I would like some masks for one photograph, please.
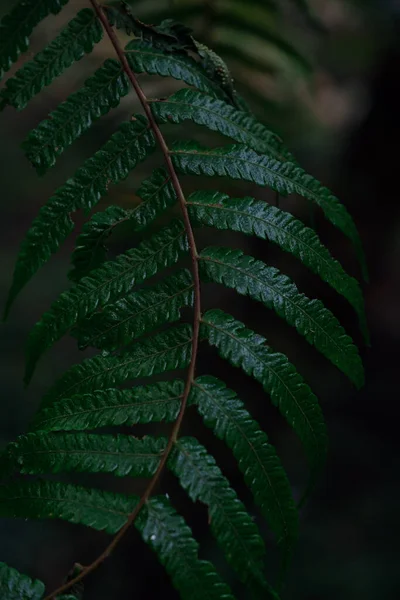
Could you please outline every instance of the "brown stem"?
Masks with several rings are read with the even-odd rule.
[[[192,267],[192,272],[194,284],[194,312],[192,346],[192,353],[179,413],[171,431],[167,444],[157,469],[135,508],[129,516],[125,524],[102,553],[88,566],[84,567],[80,574],[44,598],[44,600],[52,600],[55,596],[65,592],[97,568],[113,551],[135,520],[141,509],[150,497],[163,471],[171,451],[178,436],[186,409],[188,398],[194,378],[197,355],[201,314],[200,293],[200,282],[198,266],[198,255],[193,231],[191,225],[185,197],[172,162],[169,149],[152,113],[146,97],[140,86],[136,77],[130,66],[123,50],[114,31],[110,25],[102,9],[96,0],[90,0],[92,5],[110,40],[121,64],[133,87],[148,119],[151,128],[157,140],[163,154],[167,169],[170,175],[172,184],[180,204],[189,245]]]

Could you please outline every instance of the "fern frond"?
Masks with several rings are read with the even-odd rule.
[[[102,355],[87,359],[69,369],[54,385],[47,393],[42,401],[44,407],[62,399],[118,385],[128,380],[149,377],[153,375],[187,367],[190,361],[191,351],[192,330],[189,325],[181,324],[170,328],[166,331],[154,335],[135,345],[133,350],[126,351],[116,356],[111,355],[107,356]]]
[[[247,197],[243,198],[231,198],[227,195],[219,192],[203,191],[193,193],[188,199],[189,214],[195,224],[236,231],[268,240],[276,244],[283,250],[292,254],[301,260],[304,265],[318,275],[334,289],[349,301],[355,310],[358,316],[361,329],[368,344],[369,336],[365,313],[363,296],[357,280],[347,274],[339,262],[334,259],[327,248],[323,245],[314,231],[304,225],[290,214],[264,202]]]
[[[183,53],[177,53],[173,54],[153,46],[148,41],[134,40],[127,44],[125,50],[129,64],[135,73],[146,73],[152,75],[158,75],[164,77],[171,77],[177,80],[184,81],[187,85],[192,86],[208,94],[226,101],[227,97],[223,90],[215,82],[210,79],[202,68],[195,60]]]
[[[79,321],[94,311],[99,307],[113,301],[132,290],[133,286],[141,283],[148,278],[154,275],[161,269],[174,264],[187,250],[187,241],[182,222],[176,219],[168,226],[152,237],[126,253],[107,263],[84,278],[70,290],[61,294],[32,330],[28,340],[26,375],[26,381],[29,382],[37,362],[43,352],[59,339],[72,327]]]
[[[58,156],[92,126],[94,122],[117,106],[122,98],[128,94],[130,88],[128,79],[119,63],[115,60],[107,59],[102,67],[98,69],[94,75],[87,80],[82,88],[69,96],[67,100],[59,105],[52,113],[33,130],[29,134],[22,146],[28,159],[36,169],[41,176],[55,164]]]
[[[6,565],[4,562],[0,562],[0,588],[2,600],[42,600],[45,590],[45,586],[41,581],[32,579],[26,575],[22,574],[15,569]]]
[[[166,498],[158,496],[151,499],[139,514],[135,524],[143,539],[154,551],[170,576],[175,588],[179,591],[182,600],[235,600],[228,586],[223,582],[210,562],[198,559],[198,544],[193,538],[190,530],[181,516],[177,514]]]
[[[227,480],[222,474],[215,461],[199,443],[193,438],[182,438],[176,441],[173,451],[168,462],[168,466],[179,479],[180,483],[194,502],[199,501],[205,504],[208,508],[209,521],[211,530],[223,550],[228,561],[236,571],[243,582],[259,586],[264,589],[268,587],[263,574],[263,563],[265,556],[265,548],[258,529]]]
[[[12,64],[17,61],[20,54],[26,51],[29,45],[29,38],[34,28],[44,19],[50,14],[58,14],[63,6],[67,4],[68,0],[22,0],[16,4],[11,12],[4,17],[0,24],[0,78],[2,78],[5,72],[9,70]]]
[[[56,402],[38,412],[32,424],[33,430],[48,431],[88,430],[108,426],[126,425],[131,426],[138,423],[167,422],[173,422],[178,415],[184,388],[184,382],[179,380],[161,382],[146,386],[138,386],[125,390],[111,389],[98,390],[92,393],[72,396],[71,398]]]
[[[295,284],[286,276],[280,273],[279,270],[249,256],[244,255],[242,251],[225,248],[210,247],[203,250],[200,255],[200,273],[207,280],[222,284],[263,303],[267,307],[272,309],[291,325],[347,376],[359,388],[363,385],[364,377],[362,362],[357,349],[336,318],[318,299],[311,300],[299,291]]]
[[[195,380],[189,400],[189,404],[195,404],[208,427],[231,448],[256,503],[261,510],[287,555],[298,535],[297,513],[286,474],[273,447],[269,442],[266,435],[245,409],[235,393],[214,377],[202,376]],[[40,411],[33,422],[34,431],[88,430],[106,426],[166,421],[170,422],[174,421],[179,411],[185,382],[177,380],[170,382],[162,382],[148,386],[124,390],[111,389],[82,395],[58,402]]]
[[[183,174],[214,176],[225,176],[235,179],[243,179],[257,184],[261,186],[268,186],[278,193],[285,195],[296,193],[316,203],[323,211],[327,219],[347,236],[353,242],[366,277],[365,260],[361,244],[357,230],[351,217],[342,203],[326,188],[296,165],[289,162],[283,163],[266,156],[261,156],[251,149],[239,144],[210,149],[195,142],[180,142],[175,143],[171,152],[175,168]]]
[[[20,472],[26,474],[37,474],[66,472],[111,473],[117,476],[151,477],[156,470],[167,443],[166,437],[157,439],[148,436],[140,440],[127,435],[59,434],[34,433],[22,436],[9,446],[10,460],[14,462]],[[177,477],[193,501],[201,500],[208,507],[211,529],[226,555],[227,559],[238,572],[241,579],[246,583],[250,581],[258,586],[268,590],[268,585],[263,576],[264,544],[255,524],[211,457],[204,448],[193,438],[182,438],[175,443],[174,450],[169,459],[168,466]]]
[[[112,351],[127,345],[132,341],[166,323],[172,323],[180,319],[182,308],[193,306],[193,281],[190,271],[182,270],[165,279],[155,286],[138,291],[121,299],[114,303],[105,307],[101,312],[96,313],[78,325],[72,333],[77,339],[81,349],[89,346],[103,350]]]
[[[137,164],[148,156],[155,148],[154,138],[149,129],[147,120],[139,114],[135,121],[122,124],[106,144],[77,171],[74,178],[67,181],[41,209],[21,245],[5,310],[6,316],[17,295],[39,268],[49,260],[72,231],[74,226],[70,214],[79,209],[89,212],[107,192],[110,184],[116,184],[127,177]]]
[[[167,439],[148,436],[141,439],[126,435],[104,435],[76,433],[61,434],[39,432],[21,436],[8,447],[10,459],[22,474],[39,474],[67,472],[102,473],[111,473],[119,477],[131,476],[148,478],[152,476],[158,467],[162,453],[167,443]]]
[[[110,206],[104,211],[96,213],[84,226],[82,232],[77,239],[76,247],[72,255],[72,262],[75,268],[68,273],[71,280],[76,281],[89,274],[91,270],[98,267],[106,260],[107,250],[105,242],[115,227],[128,220],[132,231],[140,231],[152,223],[159,215],[176,202],[176,196],[169,177],[164,169],[155,169],[149,178],[143,181],[137,193],[142,200],[135,208],[128,210],[115,206]]]
[[[223,382],[211,376],[201,376],[194,381],[190,401],[195,403],[206,425],[213,429],[214,433],[227,444],[233,453],[243,474],[245,482],[253,494],[254,500],[282,546],[285,555],[289,555],[298,534],[298,517],[289,482],[282,465],[273,447],[268,441],[267,435],[261,430],[258,424],[245,409],[243,404],[232,390],[228,389]]]
[[[11,78],[7,82],[0,94],[0,99],[20,110],[24,108],[30,100],[66,70],[75,62],[79,61],[85,54],[89,54],[97,43],[102,39],[103,33],[101,25],[94,12],[87,8],[80,11],[77,15],[45,49],[37,54],[32,61],[27,63]]]
[[[246,328],[243,324],[221,310],[214,309],[206,312],[202,318],[202,333],[211,345],[216,346],[222,358],[229,360],[234,366],[238,367],[261,383],[264,389],[270,396],[272,402],[279,410],[298,435],[302,442],[315,477],[325,461],[327,449],[327,439],[325,423],[317,399],[311,390],[305,383],[294,367],[283,354],[274,351],[268,346],[265,338]]]
[[[208,427],[231,448],[256,503],[274,532],[287,555],[297,537],[298,526],[296,510],[287,477],[272,445],[268,443],[268,438],[245,409],[235,393],[214,377],[202,376],[195,380],[189,400],[189,404],[195,404]],[[33,429],[39,431],[88,430],[106,426],[166,421],[170,422],[174,421],[179,411],[185,382],[177,380],[170,382],[162,382],[149,386],[123,390],[110,389],[82,395],[58,402],[40,411],[34,420]]]
[[[283,144],[279,137],[256,120],[252,115],[242,112],[220,100],[191,89],[181,89],[167,99],[152,101],[151,106],[154,115],[159,123],[172,123],[179,124],[186,120],[192,121],[199,125],[205,126],[249,147],[258,152],[266,154],[281,161],[295,161],[293,157]]]
[[[282,553],[280,585],[298,535],[298,513],[285,469],[266,434],[234,392],[217,378],[201,374],[200,341],[206,341],[226,360],[258,382],[300,440],[311,468],[310,491],[325,462],[327,451],[326,426],[317,398],[287,357],[269,346],[266,339],[218,308],[204,312],[206,285],[219,283],[272,309],[360,388],[364,374],[358,350],[335,316],[318,300],[303,295],[288,276],[239,250],[212,246],[202,249],[195,227],[211,227],[268,240],[297,259],[352,304],[366,339],[368,334],[360,286],[331,255],[313,230],[279,208],[251,198],[232,198],[218,191],[198,191],[188,196],[184,183],[195,189],[191,176],[224,177],[271,188],[278,195],[298,194],[322,209],[325,217],[355,245],[365,276],[366,270],[357,230],[344,205],[326,188],[300,168],[279,137],[257,121],[234,86],[235,74],[217,53],[192,37],[192,29],[170,18],[181,12],[211,28],[224,52],[236,52],[239,80],[246,84],[243,63],[249,62],[254,47],[274,50],[275,56],[250,63],[256,74],[269,68],[304,75],[309,66],[281,27],[278,0],[249,0],[246,8],[237,0],[227,0],[204,11],[202,0],[189,1],[170,9],[158,26],[159,9],[142,2],[137,16],[125,0],[90,0],[91,8],[81,10],[44,49],[21,67],[0,92],[0,110],[8,104],[22,110],[32,98],[93,49],[105,33],[117,59],[107,61],[28,135],[23,145],[27,157],[41,176],[56,163],[58,157],[133,90],[144,116],[134,115],[43,205],[21,245],[5,314],[22,288],[74,230],[74,213],[81,209],[88,219],[77,239],[69,277],[74,283],[49,306],[28,338],[25,383],[30,381],[39,358],[67,333],[76,339],[79,349],[94,348],[101,352],[69,368],[48,390],[28,432],[9,444],[0,455],[0,516],[60,519],[117,535],[88,567],[77,566],[55,591],[45,596],[44,587],[0,563],[0,587],[5,576],[8,600],[82,599],[82,580],[106,559],[134,523],[146,544],[155,551],[183,600],[235,600],[233,595],[212,564],[199,558],[199,547],[187,525],[166,496],[153,496],[167,468],[189,498],[206,506],[209,528],[236,577],[245,587],[245,595],[256,600],[280,600],[267,580],[264,541],[255,521],[202,441],[184,435],[186,413],[195,407],[207,427],[226,445]],[[0,24],[0,77],[27,47],[30,32],[48,13],[57,13],[68,0],[23,0]],[[92,216],[91,212],[112,185],[118,184],[157,148],[164,166],[146,174],[129,207],[111,206]],[[111,476],[147,479],[140,498],[55,481],[56,474],[87,474],[87,485]],[[180,125],[185,138],[185,123],[205,138],[211,131],[236,143],[212,149],[192,141],[170,143],[164,135],[164,125]],[[141,242],[108,261],[108,237],[124,223]],[[129,433],[95,433],[98,429],[159,423],[169,434],[164,437],[134,437]],[[156,77],[157,98],[147,98],[138,74],[169,78],[175,92],[163,99]],[[162,229],[141,233],[162,215]],[[124,48],[116,27],[134,38]],[[181,214],[178,220],[166,212],[177,202]],[[294,0],[306,16],[308,0]],[[232,39],[240,40],[234,50]]]

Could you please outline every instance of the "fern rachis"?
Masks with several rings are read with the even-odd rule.
[[[316,395],[286,356],[272,348],[266,339],[221,309],[202,310],[202,289],[209,281],[227,287],[274,311],[359,387],[363,384],[363,369],[358,350],[333,313],[318,300],[304,295],[285,273],[236,249],[217,246],[199,247],[196,228],[205,226],[269,240],[295,257],[350,303],[368,340],[362,294],[358,282],[347,274],[311,229],[278,207],[252,198],[231,198],[224,193],[200,190],[186,196],[181,175],[227,177],[266,186],[280,194],[298,193],[320,206],[328,219],[352,240],[364,267],[361,246],[353,221],[337,197],[301,169],[281,140],[252,115],[239,95],[217,72],[223,60],[193,40],[190,30],[169,20],[151,27],[135,18],[121,1],[105,8],[91,0],[92,9],[81,11],[45,50],[9,79],[1,94],[3,108],[8,104],[20,109],[40,90],[95,47],[105,31],[117,57],[110,60],[30,134],[24,144],[26,154],[41,175],[51,168],[64,150],[133,88],[143,111],[120,126],[115,135],[44,205],[22,245],[6,310],[26,283],[60,246],[75,227],[70,214],[83,207],[87,215],[107,192],[110,183],[118,184],[158,147],[164,164],[143,181],[138,192],[141,202],[128,210],[113,205],[91,217],[78,238],[73,256],[72,287],[58,298],[33,329],[28,341],[26,381],[30,381],[40,356],[69,331],[81,348],[94,347],[102,352],[70,368],[47,392],[29,432],[7,446],[2,456],[3,474],[7,480],[0,491],[0,515],[59,518],[116,534],[106,549],[88,566],[76,571],[55,591],[45,596],[44,587],[0,562],[0,584],[5,581],[11,591],[31,590],[37,600],[81,596],[80,583],[108,557],[133,523],[157,554],[183,599],[234,600],[233,593],[210,561],[199,560],[197,541],[168,498],[153,494],[163,472],[170,469],[190,499],[207,507],[210,529],[227,562],[253,598],[278,598],[265,573],[266,549],[260,530],[202,442],[180,432],[187,411],[196,409],[206,424],[230,449],[256,504],[275,536],[282,553],[282,574],[286,570],[298,532],[298,513],[287,477],[275,449],[236,393],[215,377],[198,373],[198,352],[201,341],[215,347],[220,356],[257,381],[302,442],[311,468],[307,496],[323,467],[327,449],[326,425]],[[85,472],[147,478],[148,482],[142,496],[128,496],[46,479],[12,479],[13,472],[29,475]],[[233,140],[236,144],[210,149],[194,141],[167,143],[162,126],[167,123],[178,126],[187,120]],[[191,86],[163,99],[146,97],[136,75],[143,72],[174,78]],[[133,231],[144,231],[144,241],[114,259],[107,260],[106,239],[122,223],[130,223]],[[99,428],[162,422],[171,423],[168,437],[114,435],[95,432]],[[11,52],[0,45],[0,65],[6,68],[27,45],[14,26],[19,8],[1,23],[9,41],[17,37]],[[175,203],[180,216],[150,235],[145,229]],[[29,23],[30,30],[49,12],[57,12],[65,2],[42,0],[46,10]],[[123,49],[113,25],[132,33],[143,32]],[[166,379],[143,385],[136,381],[155,375]],[[185,369],[184,378],[170,380],[166,374]],[[186,310],[193,312],[189,323],[181,322]],[[24,0],[34,11],[35,0]],[[190,270],[180,263],[186,257]]]

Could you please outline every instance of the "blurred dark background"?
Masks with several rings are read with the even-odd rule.
[[[282,62],[261,76],[248,74],[249,84],[264,95],[253,104],[258,116],[282,136],[301,164],[340,197],[354,217],[365,247],[371,282],[364,286],[372,346],[364,348],[351,308],[291,258],[258,241],[218,235],[218,243],[235,243],[294,277],[302,291],[323,298],[361,347],[366,369],[366,386],[357,393],[342,376],[284,324],[254,304],[216,288],[205,288],[205,306],[224,306],[251,327],[266,335],[274,347],[287,353],[321,399],[330,435],[330,457],[324,475],[307,506],[301,511],[301,536],[282,597],[288,600],[394,600],[400,597],[399,528],[400,481],[398,475],[400,296],[400,216],[398,196],[400,117],[400,3],[396,0],[316,0],[311,3],[325,30],[320,32],[298,17],[288,1],[282,26],[312,60],[313,68],[311,75],[300,74]],[[131,95],[66,152],[45,178],[39,179],[19,148],[28,131],[83,81],[110,51],[104,43],[45,91],[22,114],[7,108],[0,116],[1,222],[1,296],[4,303],[19,245],[39,207],[66,178],[105,141],[118,124],[131,113],[134,99]],[[0,420],[1,447],[27,429],[43,393],[60,373],[81,357],[71,340],[61,342],[44,358],[29,389],[23,390],[24,344],[30,328],[66,284],[73,237],[21,293],[6,324],[1,327],[2,357]],[[0,559],[46,582],[52,588],[58,585],[75,561],[89,564],[109,540],[106,535],[60,522],[33,522],[0,520]],[[115,553],[87,582],[87,599],[178,598],[150,550],[144,546],[134,530]],[[289,474],[295,495],[299,499],[307,479],[307,465],[297,440],[260,391],[259,386],[203,348],[198,372],[218,374],[234,388],[271,437]],[[165,476],[160,491],[167,491],[201,543],[201,555],[214,560],[229,581],[232,576],[207,532],[207,515],[201,506],[190,506],[173,479]],[[322,238],[349,272],[360,277],[352,250],[340,233],[332,228],[300,198],[282,199],[281,206],[308,222],[313,219]],[[189,415],[184,432],[195,434],[218,456],[220,466],[261,526],[265,529],[228,451],[206,431],[196,416]],[[33,53],[43,47],[84,1],[75,0],[58,16],[47,19],[35,32],[30,49]],[[158,157],[139,169],[105,199],[102,206],[117,202],[127,207],[138,201],[134,192]],[[274,196],[251,186],[208,179],[203,185],[237,195],[248,194],[271,201]],[[141,76],[147,93],[154,96],[171,87],[171,83]],[[124,230],[113,241],[113,254],[141,240]],[[185,134],[211,144],[222,141],[204,130],[185,128]],[[266,530],[270,573],[276,568],[276,551]],[[119,481],[113,489],[137,493],[139,483]],[[252,52],[266,63],[274,62],[261,43]],[[211,230],[199,234],[202,245],[216,241]],[[111,488],[111,478],[93,478],[94,483]],[[199,183],[186,178],[183,183],[189,192]],[[239,87],[251,104],[254,99],[242,82]],[[232,582],[238,598],[247,598],[243,589]],[[174,139],[180,132],[166,127],[167,138]],[[1,1],[0,16],[14,3]],[[72,478],[84,484],[89,478]]]

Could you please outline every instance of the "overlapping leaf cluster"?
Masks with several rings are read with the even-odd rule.
[[[326,188],[300,168],[279,137],[259,123],[253,115],[232,105],[223,87],[188,52],[154,45],[149,40],[133,39],[125,49],[131,71],[174,78],[188,85],[167,98],[148,100],[157,126],[190,122],[216,132],[235,143],[216,148],[203,147],[195,141],[173,143],[168,149],[173,171],[160,164],[138,188],[139,204],[128,210],[114,205],[94,214],[84,226],[72,256],[71,285],[44,314],[29,335],[26,382],[31,379],[38,359],[65,334],[74,335],[80,348],[93,347],[101,352],[71,367],[47,392],[29,431],[7,447],[1,461],[7,471],[40,477],[11,479],[0,488],[0,516],[63,519],[115,534],[122,528],[140,499],[90,487],[83,487],[43,477],[51,473],[110,473],[118,477],[153,478],[169,446],[166,465],[192,501],[206,505],[211,531],[227,562],[255,599],[278,597],[266,579],[266,549],[258,526],[202,442],[189,436],[136,438],[122,433],[96,433],[101,428],[142,424],[177,421],[187,385],[185,371],[193,354],[193,329],[184,315],[193,308],[196,289],[189,261],[188,230],[181,218],[169,219],[168,210],[178,201],[172,174],[197,176],[199,190],[184,199],[192,228],[229,230],[268,240],[303,263],[352,305],[366,339],[368,335],[360,286],[333,257],[314,231],[285,211],[254,198],[231,198],[223,192],[201,190],[203,177],[217,176],[250,181],[285,195],[296,193],[319,206],[328,220],[352,241],[364,267],[357,229],[342,203]],[[44,204],[22,243],[6,310],[37,270],[47,262],[74,229],[73,213],[81,208],[88,216],[111,186],[123,181],[157,146],[153,123],[140,114],[130,117],[94,155]],[[289,481],[275,449],[236,393],[214,376],[196,374],[188,395],[188,410],[196,410],[213,433],[229,447],[258,508],[278,541],[286,566],[298,532],[298,516]],[[363,382],[363,369],[358,350],[333,313],[318,300],[306,297],[286,274],[236,249],[212,246],[198,249],[195,257],[203,286],[210,282],[223,285],[277,313],[359,388]],[[287,357],[270,346],[266,339],[216,307],[200,315],[200,341],[216,347],[221,357],[257,381],[299,437],[306,452],[314,481],[324,464],[327,442],[325,423],[317,397]],[[110,59],[30,133],[22,147],[39,174],[44,174],[91,125],[119,103],[129,90],[127,75],[119,61]],[[154,549],[183,599],[232,599],[234,595],[211,562],[200,559],[193,534],[166,496],[155,496],[146,501],[134,523],[145,541]],[[36,94],[92,48],[102,37],[100,24],[94,12],[84,8],[54,40],[9,80],[2,93],[2,102],[20,109]],[[30,29],[49,12],[57,12],[62,3],[42,1],[43,12],[35,11],[40,2],[24,0],[1,25],[7,43],[0,47],[0,64],[7,68],[27,45],[14,30],[18,11],[31,9]],[[44,587],[2,564],[0,574],[6,600],[16,597],[42,598]],[[124,222],[134,231],[145,231],[144,242],[108,261],[107,238]],[[156,228],[160,215],[167,224]],[[150,235],[147,230],[151,224],[158,230]],[[156,374],[159,380],[142,383]]]
[[[315,11],[311,0],[291,0],[285,3],[280,0],[219,0],[211,3],[206,0],[181,0],[172,5],[166,0],[159,0],[155,3],[145,2],[128,2],[136,16],[146,23],[157,23],[167,18],[173,18],[192,28],[202,41],[213,49],[229,66],[237,88],[244,94],[262,119],[266,117],[266,105],[273,113],[282,116],[282,105],[277,105],[276,98],[284,99],[287,93],[283,82],[289,78],[307,82],[315,67],[309,42],[313,39],[320,40],[326,34],[323,23]],[[294,100],[287,98],[288,104],[292,105]],[[306,32],[305,36],[299,35],[299,31]],[[301,22],[301,28],[294,25]],[[297,97],[296,101],[301,103],[301,98]]]

